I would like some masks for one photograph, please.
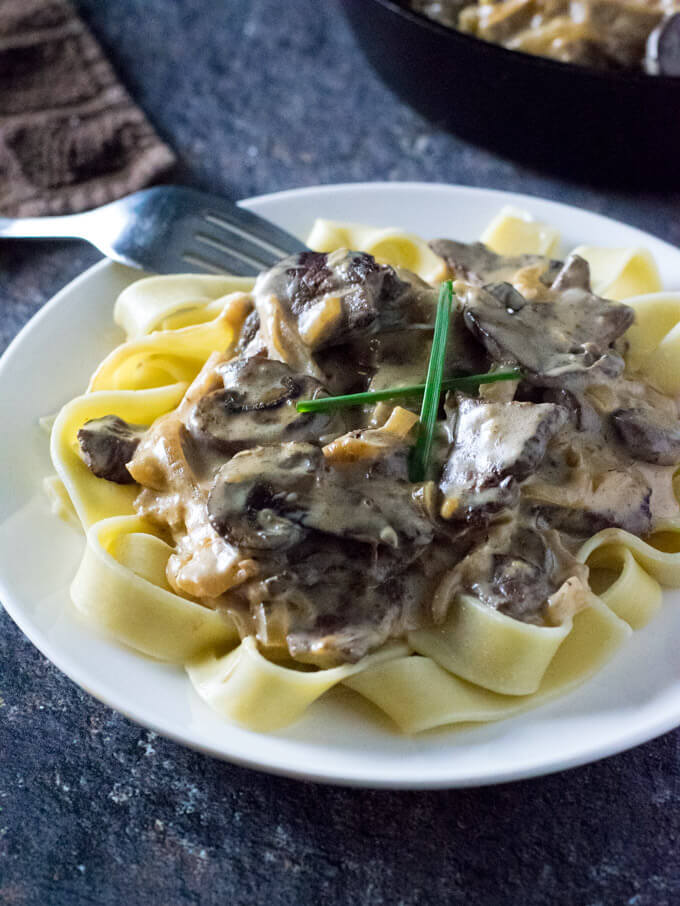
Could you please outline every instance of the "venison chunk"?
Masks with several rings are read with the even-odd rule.
[[[128,423],[114,414],[87,421],[78,431],[77,436],[83,460],[95,476],[120,484],[134,484],[134,480],[125,465],[130,462],[142,437],[146,431],[146,427]]]
[[[454,442],[443,472],[440,486],[445,498],[441,514],[446,518],[467,518],[476,512],[493,512],[515,503],[518,495],[518,483],[526,479],[538,466],[544,457],[549,440],[567,421],[567,410],[553,404],[535,404],[527,402],[487,403],[468,398],[460,398],[457,411]]]
[[[646,407],[620,408],[611,413],[611,420],[619,438],[634,459],[665,466],[669,466],[680,462],[680,421],[664,412],[645,406]]]

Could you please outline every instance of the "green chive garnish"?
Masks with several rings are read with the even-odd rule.
[[[296,406],[297,410],[302,413],[309,412],[315,412],[373,404],[385,400],[403,398],[411,398],[421,396],[425,390],[426,384],[418,384],[408,386],[329,397],[299,401]],[[443,379],[441,383],[441,391],[475,389],[478,385],[493,383],[498,381],[513,380],[519,379],[522,375],[519,369],[508,370],[478,374],[466,375]]]
[[[425,481],[430,458],[440,399],[448,333],[450,323],[453,295],[452,280],[442,283],[439,293],[432,346],[423,396],[417,440],[409,460],[409,479],[414,482]]]

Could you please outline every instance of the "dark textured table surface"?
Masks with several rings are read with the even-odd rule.
[[[481,790],[417,793],[344,790],[271,777],[202,757],[137,727],[82,692],[45,660],[2,612],[0,626],[0,903],[7,906],[229,904],[415,904],[426,903],[669,906],[680,903],[680,730],[609,760],[550,777]],[[360,180],[427,180],[506,188],[562,200],[623,219],[680,245],[679,196],[599,190],[538,175],[455,140],[400,104],[369,71],[332,0],[82,0],[80,7],[132,93],[180,156],[179,179],[238,197],[303,185]],[[54,292],[98,257],[83,246],[0,244],[0,337],[3,346]]]

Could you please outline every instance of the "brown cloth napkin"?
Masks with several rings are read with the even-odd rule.
[[[95,40],[67,0],[0,0],[0,214],[13,216],[69,213],[100,205],[159,179],[175,161],[171,150],[159,140],[143,113],[133,104]]]

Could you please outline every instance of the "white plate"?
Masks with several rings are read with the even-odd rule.
[[[300,723],[276,734],[260,735],[230,724],[213,713],[193,692],[183,670],[149,660],[104,637],[77,615],[69,600],[68,587],[82,551],[82,537],[52,515],[41,491],[41,477],[50,472],[47,437],[38,426],[38,417],[53,412],[83,389],[93,368],[122,337],[111,321],[115,296],[139,274],[103,261],[69,284],[37,314],[14,341],[0,362],[0,422],[5,443],[0,477],[0,594],[7,610],[35,645],[58,667],[90,693],[137,722],[201,751],[257,768],[299,777],[354,785],[424,788],[480,785],[537,775],[588,762],[644,742],[680,724],[680,672],[676,658],[680,635],[680,594],[667,592],[661,614],[631,639],[606,668],[575,692],[551,704],[506,721],[464,729],[435,731],[412,739],[399,735],[367,704],[348,690],[336,690],[316,704]],[[560,204],[502,192],[447,186],[408,184],[364,184],[301,189],[252,199],[245,205],[303,237],[317,216],[401,227],[430,238],[443,235],[473,241],[502,205],[514,204],[561,228],[566,248],[582,243],[616,246],[645,245],[656,256],[666,288],[680,288],[680,251],[635,229]]]

